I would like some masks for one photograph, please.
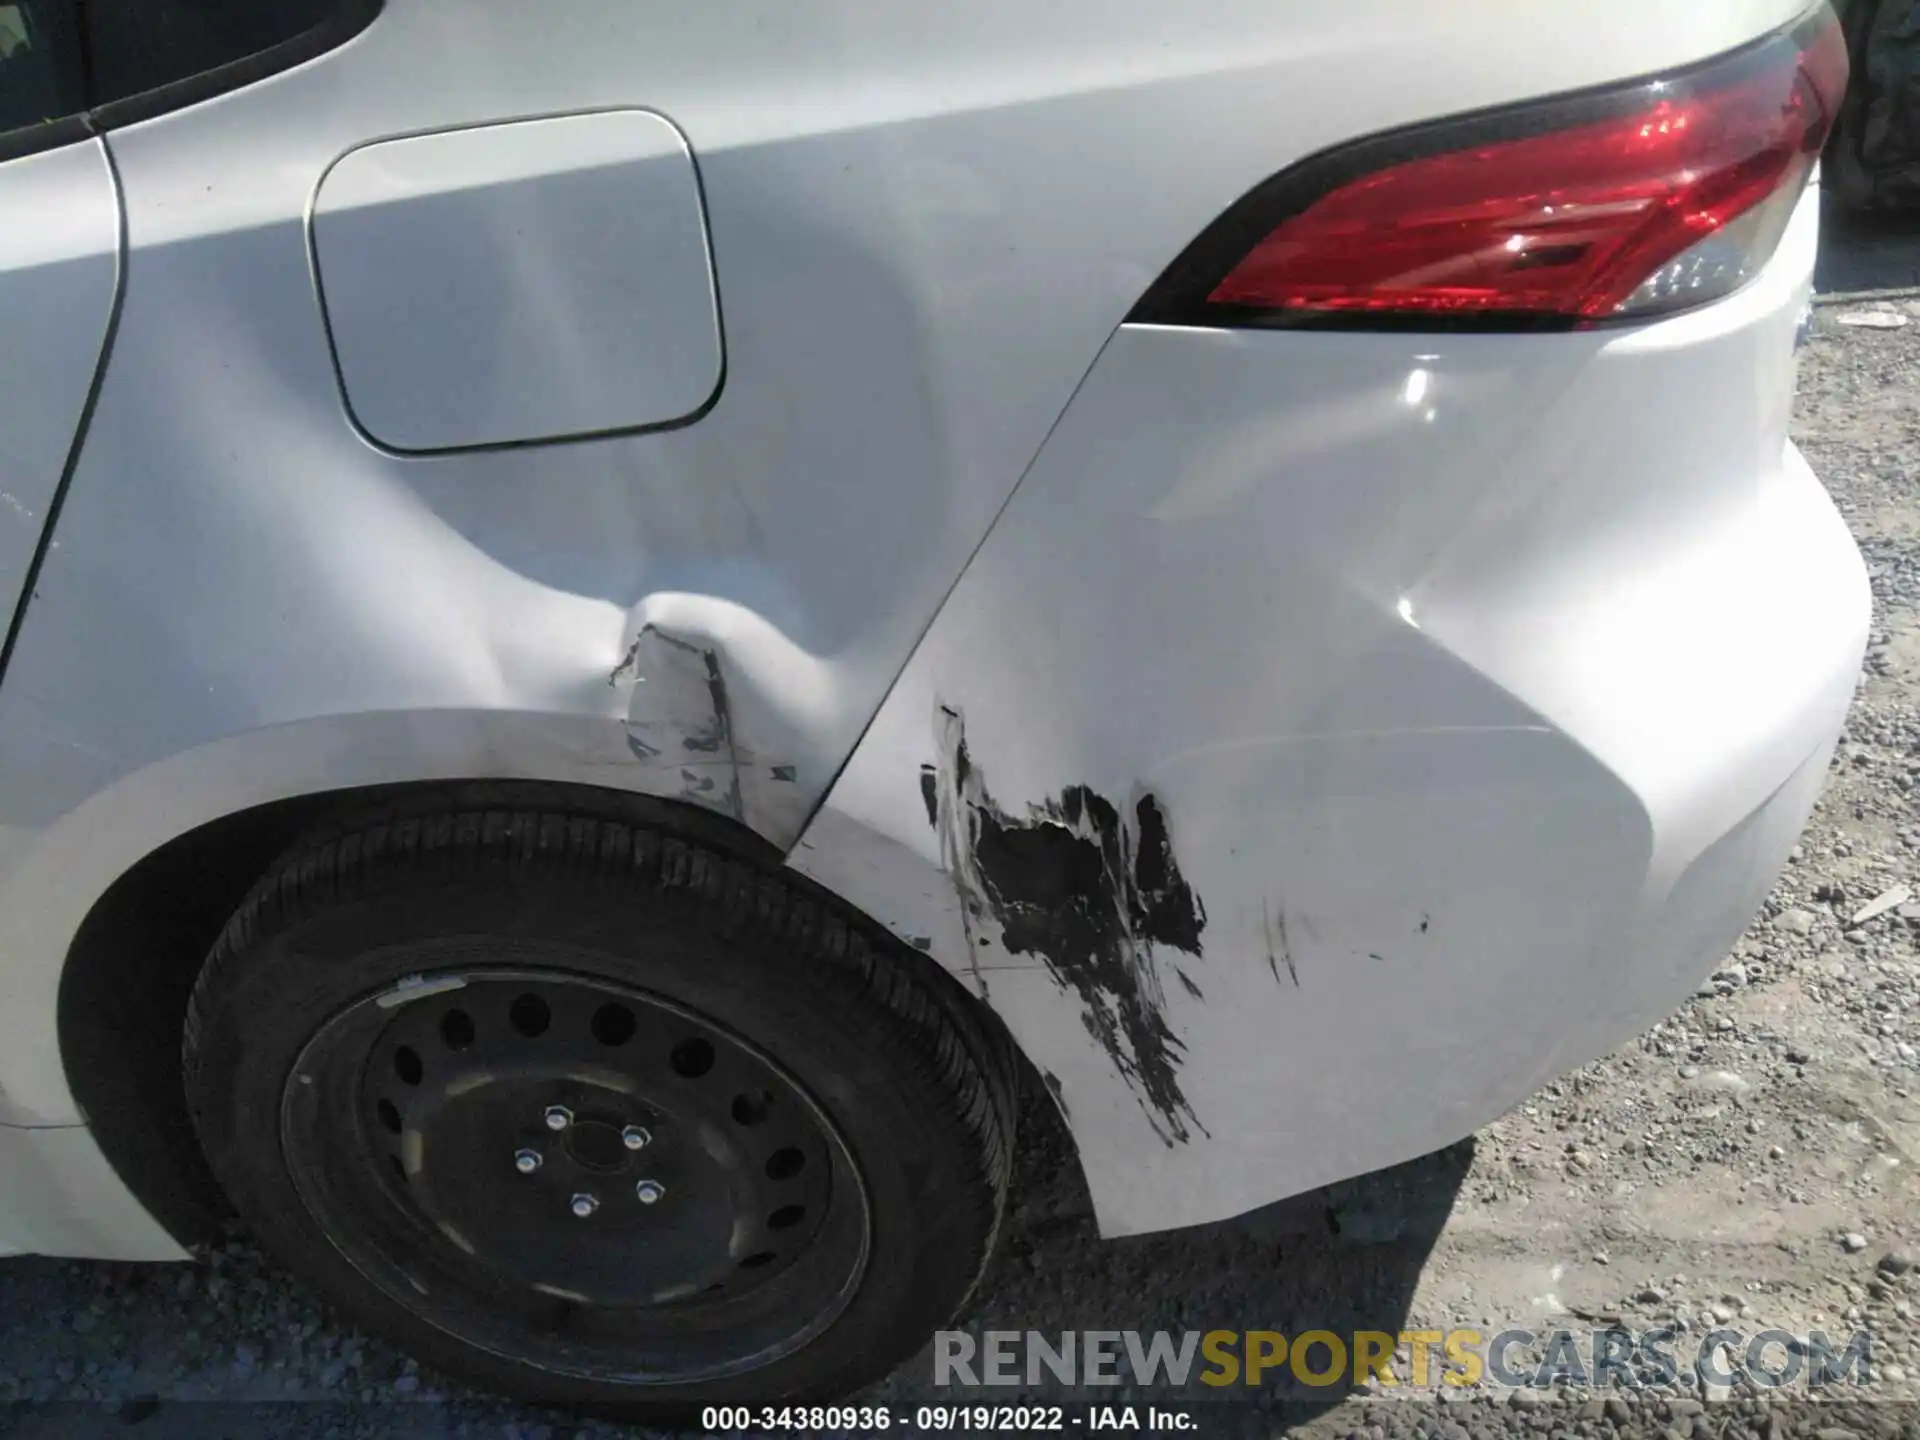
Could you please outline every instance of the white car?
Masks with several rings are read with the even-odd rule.
[[[233,1211],[331,1306],[455,1377],[543,1402],[661,1415],[699,1404],[844,1395],[906,1357],[967,1301],[1001,1222],[1020,1084],[1052,1091],[1109,1236],[1204,1223],[1443,1146],[1658,1019],[1690,992],[1760,905],[1819,790],[1864,650],[1869,590],[1846,528],[1786,436],[1796,347],[1817,241],[1810,177],[1846,79],[1833,16],[1800,0],[1155,0],[791,1],[5,0],[0,34],[0,573],[12,607],[0,685],[0,1251],[178,1261]]]

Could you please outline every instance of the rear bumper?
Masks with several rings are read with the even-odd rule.
[[[1812,807],[1857,677],[1870,612],[1864,568],[1839,516],[1786,438],[1796,325],[1811,275],[1816,222],[1811,198],[1769,272],[1723,303],[1643,329],[1581,335],[1460,337],[1206,332],[1127,327],[1115,336],[869,730],[794,861],[973,977],[1061,1097],[1107,1234],[1204,1222],[1425,1152],[1472,1132],[1556,1075],[1619,1044],[1678,1005],[1753,916]],[[1074,901],[1117,919],[1099,963],[1035,942],[1007,898],[1047,877],[995,868],[981,837],[1014,826],[1099,840],[1078,786],[1107,799],[1126,833],[1108,853],[1107,894]],[[1184,937],[1139,903],[1142,798],[1162,814],[1203,929]],[[948,871],[962,902],[907,883],[907,856]]]

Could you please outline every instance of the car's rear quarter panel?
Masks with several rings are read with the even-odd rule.
[[[1622,1042],[1678,1004],[1752,917],[1812,806],[1857,676],[1869,610],[1864,569],[1839,516],[1786,438],[1795,329],[1811,277],[1818,204],[1808,195],[1784,247],[1756,283],[1711,308],[1639,329],[1527,336],[1211,332],[1127,326],[1113,339],[876,718],[795,861],[871,905],[848,833],[883,833],[960,877],[967,966],[1064,1102],[1105,1230],[1122,1233],[1206,1220],[1420,1154],[1468,1134],[1557,1074]],[[1068,927],[1035,927],[1036,866],[1071,871],[1088,790],[1126,817],[1119,863],[1059,880],[1046,900],[1113,921],[1095,946]],[[1132,896],[1174,893],[1136,857],[1156,853],[1143,803],[1162,817],[1195,922],[1184,934]],[[1005,862],[1007,828],[1028,836],[1022,870]]]

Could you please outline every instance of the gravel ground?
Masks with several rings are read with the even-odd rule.
[[[1911,801],[1920,776],[1920,512],[1911,477],[1920,465],[1920,296],[1825,306],[1803,366],[1797,436],[1853,527],[1872,568],[1877,610],[1873,649],[1830,785],[1787,874],[1721,970],[1682,1011],[1624,1050],[1549,1088],[1466,1146],[1230,1224],[1101,1245],[1062,1135],[1043,1106],[1029,1105],[1011,1224],[968,1329],[1379,1329],[1669,1325],[1689,1337],[1717,1327],[1871,1334],[1876,1383],[1823,1404],[1677,1386],[1621,1400],[1579,1388],[1410,1401],[1402,1393],[1344,1394],[1303,1405],[1263,1391],[1262,1406],[1213,1404],[1210,1391],[1098,1393],[1100,1403],[1154,1402],[1200,1416],[1200,1433],[1294,1433],[1314,1437],[1541,1435],[1920,1437],[1920,1279],[1914,1165],[1920,1146],[1920,823]],[[0,1403],[0,1428],[22,1436],[171,1435],[559,1437],[620,1432],[466,1393],[326,1315],[236,1234],[205,1267],[147,1267],[25,1259],[0,1262]],[[1920,281],[1920,238],[1842,235],[1822,266],[1825,288],[1847,290]],[[921,1354],[865,1400],[901,1406],[1022,1396],[934,1389],[930,1354]]]

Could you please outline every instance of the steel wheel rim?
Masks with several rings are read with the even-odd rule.
[[[871,1240],[867,1196],[846,1142],[825,1112],[772,1057],[716,1021],[662,996],[552,964],[544,948],[540,964],[454,965],[426,971],[348,1005],[313,1034],[287,1077],[281,1108],[283,1156],[303,1206],[332,1244],[366,1278],[415,1315],[467,1343],[550,1371],[627,1384],[684,1384],[757,1369],[799,1349],[832,1324],[859,1287]]]

